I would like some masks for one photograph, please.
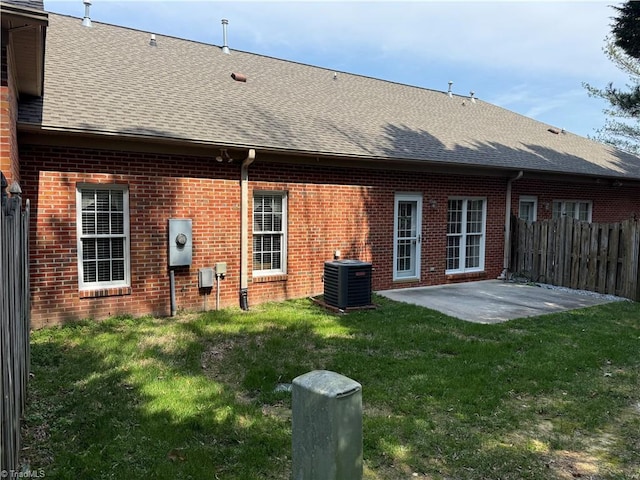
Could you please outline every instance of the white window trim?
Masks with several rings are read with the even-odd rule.
[[[535,222],[537,219],[538,199],[537,196],[525,195],[521,195],[519,198],[519,205],[518,218],[521,218],[521,204],[524,202],[529,202],[533,203],[533,217],[531,221]]]
[[[129,190],[128,185],[116,184],[102,184],[80,183],[76,185],[76,223],[77,245],[78,285],[80,291],[90,291],[114,288],[130,287],[130,225],[129,202]],[[124,266],[124,280],[120,281],[98,282],[84,282],[84,273],[82,233],[82,191],[88,189],[119,190],[123,192],[123,219],[124,255],[125,259]]]
[[[554,199],[552,202],[552,215],[553,213],[553,204],[557,202],[561,202],[561,212],[565,212],[566,208],[566,203],[584,203],[588,204],[588,217],[587,222],[590,223],[592,222],[593,204],[593,200],[567,199]],[[566,213],[562,213],[563,216],[566,216]]]
[[[480,272],[484,271],[486,251],[485,247],[486,239],[486,235],[487,201],[486,197],[476,197],[454,196],[447,199],[449,200],[463,200],[462,226],[462,231],[460,235],[461,241],[459,251],[459,263],[460,267],[457,269],[446,269],[444,274],[454,274]],[[479,267],[465,268],[466,258],[467,220],[466,222],[467,212],[467,206],[469,201],[482,200],[482,233],[480,239],[480,252]],[[446,234],[447,236],[458,236],[458,234]],[[448,205],[447,207],[447,215],[448,213]]]
[[[253,192],[252,203],[255,201],[255,197],[259,195],[278,195],[282,197],[282,231],[281,254],[281,269],[270,269],[260,270],[252,269],[252,276],[261,277],[277,275],[283,275],[287,273],[287,261],[288,255],[287,251],[288,237],[288,195],[286,191],[257,190]],[[251,213],[252,241],[255,234],[253,231],[254,220],[253,222],[253,205],[252,207]],[[253,254],[252,256],[252,264],[253,262]]]

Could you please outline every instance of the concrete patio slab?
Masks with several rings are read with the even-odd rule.
[[[600,295],[588,292],[566,289],[545,288],[540,286],[507,282],[500,280],[488,280],[484,281],[381,291],[375,292],[392,300],[423,306],[463,320],[479,323],[497,323],[517,318],[535,316],[575,309],[606,303],[623,299],[607,295]]]

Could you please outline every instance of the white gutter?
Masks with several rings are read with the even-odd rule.
[[[247,157],[242,163],[241,168],[241,233],[240,256],[240,307],[244,310],[248,310],[248,302],[247,298],[248,284],[248,206],[249,202],[248,181],[248,169],[255,159],[255,149],[249,149]]]
[[[516,176],[508,179],[507,184],[506,196],[505,219],[504,244],[503,263],[503,270],[498,279],[507,280],[510,261],[511,237],[511,207],[512,185],[513,182],[523,177],[523,172],[521,169]]]

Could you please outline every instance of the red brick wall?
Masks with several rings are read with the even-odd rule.
[[[228,275],[221,285],[221,307],[239,305],[240,188],[238,163],[219,163],[207,158],[23,145],[21,153],[24,196],[32,200],[32,319],[35,327],[88,317],[99,318],[119,314],[141,315],[150,313],[164,315],[170,314],[169,278],[167,264],[167,219],[172,218],[191,218],[193,222],[193,265],[176,269],[176,301],[178,309],[198,310],[215,307],[215,290],[206,297],[198,288],[198,269],[214,266],[216,262],[227,262]],[[357,258],[374,262],[373,286],[375,290],[437,284],[474,278],[496,278],[502,270],[504,239],[503,234],[506,178],[478,177],[267,163],[262,161],[259,153],[249,169],[250,193],[256,190],[286,191],[288,198],[288,267],[286,277],[250,278],[248,297],[250,307],[266,301],[307,296],[322,293],[323,261],[332,259],[334,250],[341,250],[342,258]],[[82,298],[78,290],[75,191],[78,183],[123,183],[129,186],[131,246],[131,292],[124,295]],[[485,274],[448,278],[445,274],[447,199],[458,195],[486,197],[488,206],[485,265]],[[415,192],[423,194],[423,213],[421,283],[394,283],[392,279],[394,194],[398,192]],[[569,191],[561,185],[527,183],[523,180],[514,183],[514,208],[517,212],[517,194],[538,194],[540,205],[544,200],[542,189],[551,198],[577,198],[582,191]],[[600,198],[594,200],[594,219],[601,209]],[[249,268],[251,272],[251,245],[249,241]]]
[[[24,146],[22,155],[25,198],[32,198],[32,269],[34,326],[86,317],[100,318],[116,314],[169,314],[169,290],[166,251],[167,218],[189,218],[193,220],[194,262],[191,267],[176,270],[176,294],[178,308],[199,309],[204,307],[205,298],[197,287],[197,270],[225,260],[228,264],[228,275],[221,287],[221,305],[237,305],[239,288],[239,166],[234,164],[219,164],[208,159],[72,149]],[[341,250],[343,258],[358,258],[373,261],[375,268],[374,289],[392,288],[391,273],[394,192],[399,191],[416,191],[437,202],[437,208],[430,208],[425,200],[423,227],[423,276],[425,284],[441,283],[444,279],[444,228],[446,217],[447,195],[461,193],[455,178],[440,176],[419,179],[415,174],[268,164],[262,164],[259,158],[250,169],[250,189],[287,191],[288,195],[288,275],[284,278],[251,280],[249,291],[249,305],[267,301],[322,293],[323,261],[331,259],[335,250]],[[78,291],[75,213],[75,188],[79,182],[125,183],[129,185],[131,228],[131,295],[82,298]],[[480,182],[467,178],[462,182],[481,185],[467,189],[468,195],[486,195],[491,206],[488,222],[487,258],[501,257],[503,197],[499,193],[504,180],[496,179]],[[501,261],[487,260],[487,271],[491,278],[499,273]],[[207,299],[210,309],[215,299],[212,294]]]
[[[230,288],[239,271],[237,257],[239,233],[239,191],[235,166],[189,157],[178,157],[25,146],[21,153],[24,197],[32,199],[31,253],[32,305],[32,323],[37,326],[88,317],[99,318],[121,314],[152,314],[168,315],[170,311],[170,294],[167,261],[167,224],[169,218],[191,218],[193,222],[193,266],[176,268],[176,298],[178,309],[201,309],[206,298],[198,290],[198,269],[211,266],[218,261],[229,261],[229,277],[222,289],[224,304],[230,304],[233,296]],[[78,288],[76,221],[76,187],[77,183],[120,183],[128,185],[131,241],[131,293],[125,295],[81,298]],[[217,179],[203,178],[203,174],[216,175]],[[206,297],[210,307],[214,297]]]
[[[0,73],[0,169],[7,179],[10,186],[13,180],[20,182],[18,159],[18,151],[16,125],[17,114],[18,110],[17,105],[17,93],[13,75],[9,70],[9,65],[7,51],[7,39],[4,31],[0,49],[0,60],[1,64]]]
[[[537,196],[538,203],[537,220],[543,220],[552,218],[552,208],[554,200],[592,200],[592,222],[607,222],[612,223],[624,221],[635,216],[640,218],[640,192],[637,185],[631,185],[623,180],[621,186],[614,186],[612,181],[603,181],[587,185],[568,183],[560,181],[534,180],[524,178],[513,182],[513,190],[512,210],[514,214],[518,215],[518,204],[520,196]]]

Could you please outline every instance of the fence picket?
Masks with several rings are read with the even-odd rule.
[[[580,224],[580,263],[578,285],[578,289],[584,289],[587,287],[588,271],[588,263],[589,241],[589,228],[588,224]]]
[[[571,263],[570,278],[568,282],[570,288],[578,289],[580,266],[580,250],[581,226],[580,222],[575,221],[572,224],[571,253]]]
[[[597,270],[596,291],[600,293],[606,293],[607,268],[608,250],[609,246],[610,224],[599,224],[599,246],[597,256]]]
[[[572,238],[574,226],[574,221],[572,219],[565,222],[565,226],[563,232],[563,238],[561,239],[563,244],[563,251],[561,260],[562,262],[562,266],[563,276],[559,279],[559,284],[562,284],[565,280],[566,277],[570,284],[571,272],[572,250]]]
[[[612,227],[609,239],[609,248],[607,254],[607,276],[606,283],[607,285],[605,293],[617,295],[618,291],[618,252],[619,242],[620,224],[613,224]]]

